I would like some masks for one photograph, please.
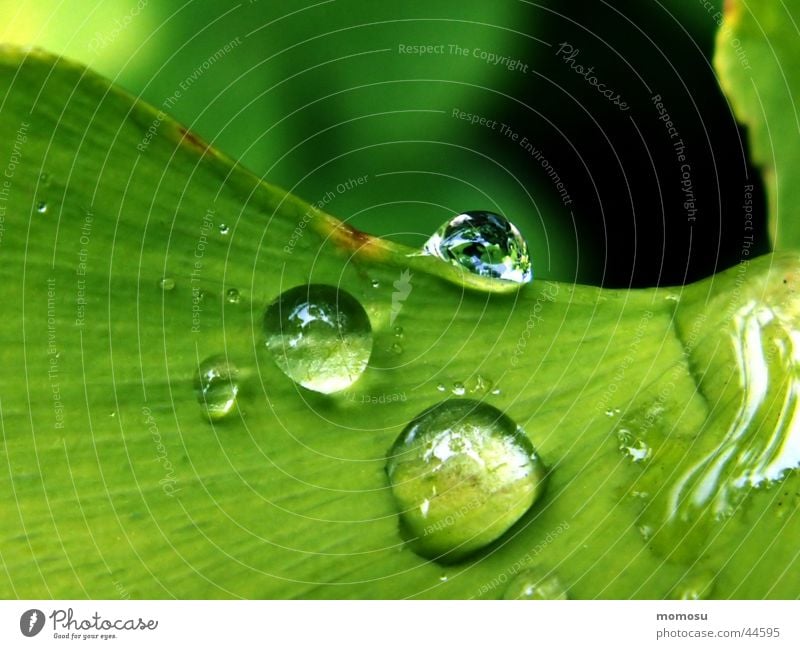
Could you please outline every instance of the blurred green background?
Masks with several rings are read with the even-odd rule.
[[[746,156],[746,135],[738,130],[709,63],[721,0],[550,0],[546,2],[407,1],[399,3],[353,0],[278,2],[0,0],[4,41],[39,46],[84,63],[172,115],[257,174],[369,232],[418,247],[449,216],[472,208],[503,212],[520,227],[530,243],[537,276],[613,286],[669,285],[689,282],[736,263],[741,253],[741,226],[736,215],[745,184],[757,182]],[[696,217],[688,220],[680,168],[670,138],[653,105],[654,94],[661,95],[688,151]],[[620,94],[631,108],[622,112],[573,68],[592,66],[597,79]],[[757,253],[767,251],[759,186]],[[484,118],[487,126],[454,117],[454,110]],[[558,54],[561,42],[580,52],[571,61]],[[562,182],[570,202],[566,205],[553,174]],[[524,137],[540,154],[538,160],[522,144]]]

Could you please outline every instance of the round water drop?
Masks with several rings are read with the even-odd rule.
[[[173,278],[168,277],[164,277],[158,280],[158,287],[165,291],[172,291],[175,287],[175,282]]]
[[[43,214],[47,212],[48,207],[46,202],[42,201],[40,201],[37,205],[36,209],[38,213]]]
[[[515,577],[509,584],[503,596],[507,600],[564,600],[569,599],[568,594],[558,577],[544,573],[534,569],[527,569]]]
[[[373,340],[369,318],[361,304],[348,293],[332,286],[313,284],[293,288],[285,292],[267,308],[264,318],[264,329],[267,346],[279,368],[294,381],[310,390],[328,394],[346,389],[360,377],[367,366],[372,349]]]
[[[437,391],[441,392],[445,392],[447,388],[446,387],[443,383],[439,383],[437,386]]]
[[[234,365],[228,362],[225,356],[217,355],[207,358],[201,362],[195,381],[195,390],[198,401],[203,407],[208,418],[213,421],[220,420],[233,411],[238,393],[238,370]]]
[[[458,561],[496,540],[528,511],[544,490],[546,471],[525,433],[507,416],[493,406],[474,400],[454,399],[445,401],[423,412],[406,427],[391,448],[387,463],[387,472],[393,495],[400,512],[401,530],[414,551],[423,556],[446,562]]]
[[[226,235],[229,233],[230,229],[228,225],[224,223],[220,223],[218,227],[219,231],[221,235]]]
[[[394,329],[394,333],[397,338],[403,338],[404,332],[402,327],[397,325]]]
[[[228,303],[235,304],[240,301],[240,294],[237,288],[230,288],[226,293],[226,300]]]
[[[466,393],[466,389],[463,383],[459,382],[455,382],[452,389],[452,393],[457,396],[462,396]]]
[[[371,286],[376,289],[380,287],[380,283],[379,280],[375,279],[371,280]]]
[[[443,224],[424,245],[423,252],[440,258],[477,275],[517,283],[526,283],[531,281],[533,276],[527,243],[515,226],[502,216],[488,211],[471,211],[460,214]]]
[[[391,350],[394,354],[398,355],[402,354],[403,350],[402,346],[398,343],[395,343],[391,345]]]

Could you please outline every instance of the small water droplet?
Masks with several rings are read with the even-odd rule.
[[[569,599],[567,591],[560,581],[557,576],[547,574],[535,569],[528,569],[516,576],[508,585],[503,596],[504,600],[564,600]]]
[[[195,380],[195,390],[198,401],[203,407],[208,418],[213,421],[220,420],[230,413],[233,412],[239,388],[238,383],[238,370],[232,363],[228,362],[225,356],[218,355],[207,358],[200,363],[199,370]]]
[[[500,395],[501,393],[501,392],[500,388],[495,388],[491,390],[491,394],[494,395]]]
[[[627,429],[622,428],[617,431],[617,435],[619,443],[619,449],[631,459],[635,463],[643,462],[649,458],[651,453],[651,449],[647,443],[641,438],[637,438]]]
[[[158,280],[158,287],[165,291],[172,291],[175,287],[175,282],[173,278],[168,277],[164,277]]]
[[[240,301],[240,294],[237,288],[229,288],[226,293],[226,300],[228,303],[235,304]]]
[[[391,345],[391,350],[394,354],[398,355],[402,354],[403,350],[402,346],[398,343],[395,343]]]
[[[702,570],[688,575],[680,582],[672,594],[672,599],[687,600],[702,600],[709,599],[714,588],[715,577],[713,572]]]
[[[403,338],[404,332],[403,333],[403,328],[400,326],[396,326],[394,329],[394,333],[397,338]]]
[[[605,415],[609,417],[614,417],[620,414],[621,410],[618,408],[614,408],[612,409],[608,409],[605,411]]]
[[[476,393],[480,393],[482,394],[487,392],[491,389],[492,385],[492,381],[480,375],[478,375],[475,379],[470,392]]]
[[[348,293],[328,285],[312,284],[293,288],[285,292],[267,308],[264,318],[264,329],[267,346],[279,368],[290,378],[308,389],[327,394],[343,390],[354,384],[367,367],[373,343],[370,321],[362,305]]]
[[[446,387],[443,383],[439,383],[437,386],[437,390],[440,392],[444,392],[448,389]]]
[[[425,244],[423,250],[425,254],[435,256],[478,275],[496,279],[518,283],[526,283],[532,280],[533,276],[527,243],[515,226],[503,216],[488,211],[470,211],[458,215],[443,224]]]
[[[401,527],[412,549],[420,555],[448,562],[457,561],[496,540],[534,504],[544,490],[546,471],[527,436],[507,415],[490,405],[474,400],[455,399],[442,402],[420,414],[401,433],[389,453],[387,471],[393,495],[400,511]]]
[[[46,172],[42,172],[40,175],[40,184],[46,187],[50,185],[50,175]]]
[[[665,301],[674,302],[676,303],[680,301],[679,295],[675,294],[669,294],[664,297]]]
[[[379,280],[375,279],[371,280],[371,286],[376,289],[380,287],[380,283]]]
[[[638,526],[638,530],[641,536],[644,541],[648,541],[652,538],[653,534],[653,530],[652,526],[645,524]]]
[[[448,576],[444,574],[439,577],[440,582],[447,582],[448,580]]]
[[[43,214],[47,212],[48,208],[47,203],[43,201],[40,201],[37,205],[36,209],[38,213]]]
[[[220,223],[218,227],[219,231],[221,235],[226,235],[229,233],[230,229],[228,225],[224,223]]]
[[[459,382],[454,382],[452,389],[452,393],[457,396],[462,396],[466,393],[466,389],[463,383]]]

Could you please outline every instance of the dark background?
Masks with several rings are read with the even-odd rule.
[[[483,2],[413,0],[399,3],[346,0],[290,2],[143,2],[123,0],[71,4],[49,1],[19,3],[0,0],[7,22],[4,39],[45,47],[85,62],[158,107],[185,85],[169,112],[256,173],[311,202],[326,200],[326,210],[362,229],[417,247],[448,217],[469,209],[500,211],[519,226],[531,245],[536,276],[615,286],[675,285],[693,281],[735,264],[742,256],[744,186],[756,184],[756,253],[767,252],[762,188],[746,157],[747,142],[718,87],[711,63],[720,0],[571,0]],[[573,203],[565,207],[551,179],[527,151],[499,131],[453,118],[454,108],[504,124],[543,153],[568,190]],[[660,93],[684,144],[697,210],[693,224],[688,221],[676,152],[650,98]],[[555,54],[563,41],[580,50],[574,63],[594,67],[594,75],[631,105],[622,112]],[[510,70],[473,56],[474,48],[519,61],[524,70]],[[400,46],[443,46],[444,52],[419,55],[401,53]],[[336,190],[351,179],[367,176],[355,189]],[[466,56],[454,54],[449,45],[464,49]],[[215,57],[227,43],[230,52]]]

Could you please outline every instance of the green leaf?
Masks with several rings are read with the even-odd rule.
[[[780,0],[761,0],[754,2],[739,0],[726,0],[723,21],[717,36],[717,44],[714,62],[719,74],[721,84],[730,101],[738,120],[747,126],[753,159],[761,167],[767,190],[770,219],[770,232],[775,249],[800,249],[800,223],[796,217],[796,207],[800,197],[797,180],[800,168],[800,73],[796,62],[800,59],[800,40],[797,35],[800,22],[800,7],[797,3]]]
[[[716,597],[797,597],[798,479],[796,434],[798,257],[788,254],[765,257],[681,290],[617,291],[538,280],[518,291],[497,293],[486,280],[462,276],[455,267],[352,229],[250,174],[173,121],[80,67],[38,52],[0,51],[0,161],[4,167],[0,190],[0,299],[4,315],[0,333],[0,556],[2,597],[287,598],[502,597],[505,585],[525,568],[556,576],[573,598],[670,597],[690,587]],[[404,544],[385,470],[387,452],[408,421],[442,399],[457,381],[471,398],[487,400],[523,427],[549,472],[546,493],[501,539],[461,563],[445,566],[417,555]],[[295,386],[272,362],[261,329],[264,307],[287,289],[310,282],[335,285],[359,299],[370,317],[375,342],[369,368],[347,394],[320,395]],[[236,414],[211,422],[196,398],[193,385],[201,360],[222,354],[238,367],[240,384]],[[392,297],[399,280],[411,284],[404,302]],[[239,290],[239,302],[225,299],[231,287]]]

